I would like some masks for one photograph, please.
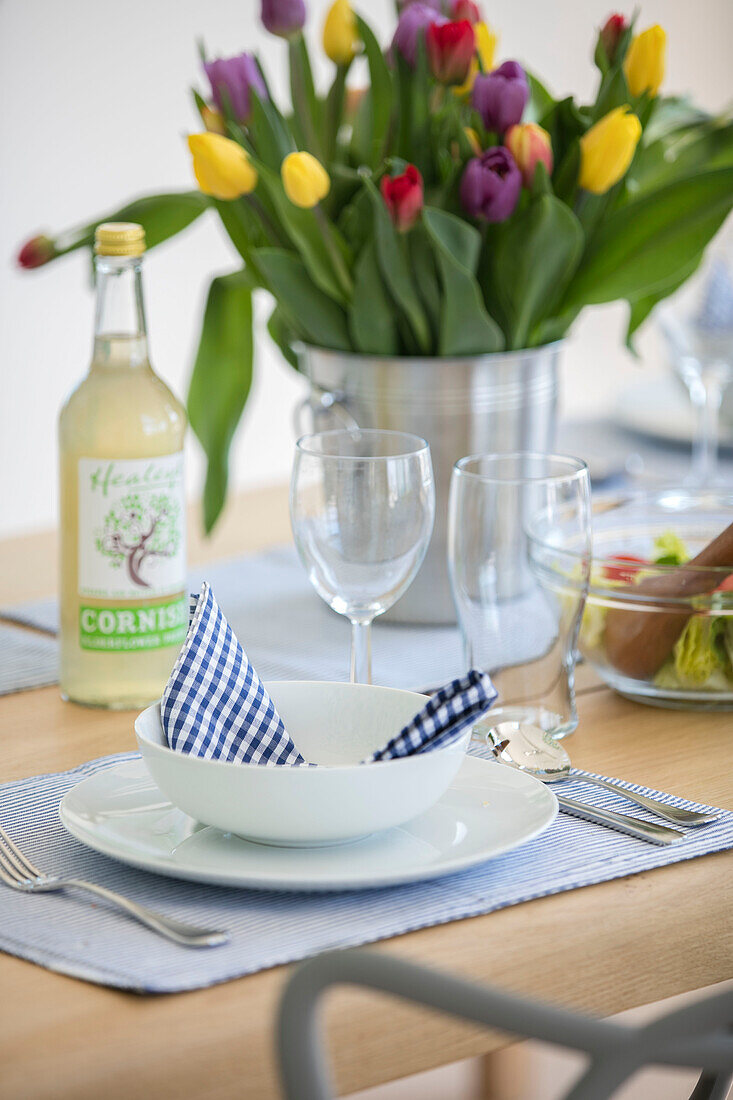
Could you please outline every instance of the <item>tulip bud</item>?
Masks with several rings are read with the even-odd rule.
[[[650,96],[656,96],[664,78],[665,66],[666,33],[660,25],[654,25],[632,39],[624,61],[624,71],[631,96],[637,97],[648,91]]]
[[[315,206],[330,192],[330,179],[327,172],[318,160],[308,152],[292,152],[286,156],[281,165],[281,177],[287,197],[296,206],[309,209]]]
[[[517,165],[521,172],[523,181],[526,187],[531,187],[534,179],[536,166],[540,161],[544,164],[549,175],[553,169],[553,157],[550,134],[536,123],[525,123],[512,126],[505,134],[505,144],[512,154]]]
[[[476,53],[481,64],[480,69],[476,56],[472,59],[468,76],[464,84],[453,88],[454,93],[459,96],[466,95],[472,91],[476,77],[480,71],[487,73],[493,69],[498,37],[485,22],[474,23],[474,32],[476,48]]]
[[[226,135],[226,127],[224,119],[220,112],[208,106],[203,106],[200,110],[201,117],[205,127],[208,132]]]
[[[227,59],[218,59],[204,64],[204,68],[210,82],[215,103],[219,110],[225,114],[229,108],[238,121],[248,121],[251,112],[250,89],[254,90],[261,99],[267,98],[267,92],[260,72],[253,54],[243,54]]]
[[[449,22],[439,25],[434,23],[427,28],[426,35],[427,51],[432,74],[442,84],[463,84],[468,76],[475,49],[475,38],[472,24],[467,19],[456,22]]]
[[[261,9],[261,20],[267,32],[280,37],[289,38],[301,31],[305,23],[306,15],[304,0],[262,0]]]
[[[609,63],[613,63],[619,43],[628,26],[625,17],[619,13],[614,13],[609,17],[601,30],[599,35],[602,46]]]
[[[481,13],[478,5],[471,0],[452,0],[450,7],[450,15],[452,20],[457,21],[466,19],[475,25],[481,21]]]
[[[32,269],[43,265],[53,259],[57,254],[53,240],[47,236],[42,234],[32,238],[25,242],[17,254],[16,261],[19,267],[25,269]]]
[[[428,3],[416,2],[404,8],[397,25],[390,49],[390,53],[400,52],[411,68],[415,67],[417,56],[418,42],[432,24],[443,25],[448,21]]]
[[[244,149],[234,141],[218,134],[208,132],[188,136],[188,143],[193,159],[193,166],[195,177],[202,192],[222,200],[231,200],[253,191],[257,183],[257,173]]]
[[[404,173],[393,177],[383,176],[380,185],[381,194],[393,222],[398,231],[403,232],[411,228],[417,219],[422,209],[424,201],[422,176],[414,165],[409,163]]]
[[[335,0],[327,14],[323,29],[323,44],[324,50],[329,59],[338,65],[348,65],[355,55],[358,42],[358,36],[355,16],[348,0]]]
[[[580,139],[581,160],[579,178],[580,186],[595,194],[603,194],[622,178],[630,164],[642,132],[640,121],[627,104],[613,109],[590,128]]]
[[[503,147],[495,146],[468,162],[461,181],[460,196],[463,207],[470,216],[484,219],[489,222],[503,222],[512,214],[517,204],[521,190],[522,180],[521,174],[509,150]]]
[[[488,74],[480,74],[476,77],[472,94],[472,105],[480,113],[485,129],[503,134],[511,126],[520,123],[524,109],[529,98],[529,87],[523,68],[515,61],[507,61]]]

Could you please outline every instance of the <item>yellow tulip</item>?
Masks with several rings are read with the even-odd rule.
[[[474,26],[476,49],[483,72],[490,72],[494,67],[495,55],[498,42],[498,35],[484,22],[477,22]],[[476,76],[480,70],[478,61],[475,57],[471,63],[469,74],[465,82],[461,85],[453,88],[454,93],[460,96],[467,95],[472,89]]]
[[[580,186],[595,194],[604,194],[627,172],[642,132],[640,121],[627,104],[613,109],[592,126],[580,139],[581,158],[579,180]]]
[[[217,110],[208,106],[201,106],[201,117],[205,127],[208,132],[226,135],[226,127],[223,115]]]
[[[348,0],[334,0],[327,14],[323,29],[323,49],[331,61],[338,65],[346,65],[350,63],[355,55],[358,43],[357,25],[354,13]]]
[[[244,149],[232,140],[218,134],[209,132],[190,135],[187,140],[193,159],[193,170],[201,191],[222,200],[231,200],[253,191],[257,183],[257,171],[251,163]]]
[[[665,66],[666,32],[659,24],[650,27],[632,39],[624,61],[624,71],[631,94],[636,97],[648,91],[651,96],[656,96],[664,78]]]
[[[281,165],[281,177],[287,197],[296,206],[309,209],[315,206],[330,192],[330,179],[328,174],[319,161],[308,152],[292,152],[286,156]]]

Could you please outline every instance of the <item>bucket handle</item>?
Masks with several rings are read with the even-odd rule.
[[[359,429],[359,424],[346,407],[344,403],[344,395],[327,390],[312,381],[310,387],[310,393],[296,405],[293,414],[293,420],[296,436],[300,437],[310,431],[328,430],[318,425],[320,418],[334,417],[338,423],[338,427],[353,431]],[[311,423],[309,428],[304,428],[304,418],[306,413],[310,413]]]

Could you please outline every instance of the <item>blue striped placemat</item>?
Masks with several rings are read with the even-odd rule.
[[[409,931],[486,913],[531,899],[645,871],[733,847],[733,813],[722,812],[719,822],[689,831],[683,843],[663,849],[562,814],[544,834],[519,849],[466,872],[429,882],[378,890],[329,894],[290,894],[220,888],[167,879],[126,866],[85,848],[66,833],[58,818],[58,802],[67,791],[84,778],[137,755],[123,754],[89,762],[69,772],[15,781],[0,787],[0,822],[29,857],[43,869],[89,879],[180,919],[232,931],[228,946],[197,951],[170,944],[116,912],[79,895],[22,895],[0,885],[0,949],[61,972],[101,984],[142,992],[175,992],[208,986],[334,948],[361,945]],[[617,796],[576,780],[563,784],[563,792],[587,802],[649,817]],[[698,809],[713,809],[665,795],[665,801]],[[645,787],[632,789],[659,795]]]
[[[0,695],[30,689],[55,683],[58,679],[58,651],[55,638],[19,627],[0,623]]]

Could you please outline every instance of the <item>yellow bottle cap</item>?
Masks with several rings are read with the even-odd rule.
[[[100,255],[115,256],[131,256],[140,255],[145,252],[145,232],[143,227],[137,223],[119,222],[101,223],[95,230],[95,252]]]

